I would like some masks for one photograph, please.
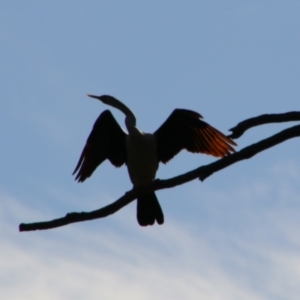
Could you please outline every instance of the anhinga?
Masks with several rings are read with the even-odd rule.
[[[148,184],[155,179],[156,172],[158,168],[159,162],[167,163],[171,159],[183,149],[193,152],[209,154],[218,157],[223,157],[235,151],[230,145],[236,145],[233,141],[217,130],[205,122],[199,119],[203,117],[198,113],[190,110],[182,109],[175,109],[164,123],[152,134],[142,132],[136,126],[136,118],[130,109],[116,98],[107,95],[99,96],[87,95],[93,98],[97,99],[108,105],[115,107],[124,113],[126,117],[125,122],[128,132],[128,134],[121,128],[109,110],[102,112],[96,121],[88,138],[77,165],[72,175],[78,172],[75,179],[81,182],[90,177],[95,170],[104,160],[108,159],[114,166],[119,167],[125,163],[127,165],[129,176],[134,187],[139,187]],[[137,200],[137,217],[138,223],[142,226],[153,225],[155,221],[159,224],[164,224],[164,216],[160,205],[154,192],[139,196]]]

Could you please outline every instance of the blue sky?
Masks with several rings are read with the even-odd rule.
[[[101,103],[86,97],[87,93],[113,95],[127,104],[136,114],[138,127],[145,132],[154,132],[176,107],[187,108],[200,112],[207,122],[224,132],[244,119],[265,113],[276,113],[299,110],[300,32],[300,3],[296,1],[162,1],[109,1],[91,2],[73,1],[23,2],[1,1],[0,38],[1,123],[0,224],[0,299],[197,299],[297,299],[300,292],[300,236],[299,141],[294,139],[213,175],[204,182],[195,181],[176,188],[156,192],[165,213],[165,225],[142,228],[136,223],[134,202],[109,218],[71,225],[48,231],[18,233],[18,223],[40,221],[63,216],[68,212],[93,210],[112,202],[131,188],[126,168],[116,169],[106,161],[84,184],[77,184],[71,175],[95,119],[106,107]],[[169,178],[213,161],[213,157],[182,152],[165,166],[161,164],[157,177]],[[237,141],[239,150],[288,126],[281,124],[254,128]],[[124,118],[119,111],[110,109],[123,127]]]

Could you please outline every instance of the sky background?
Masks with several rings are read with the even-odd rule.
[[[300,1],[107,1],[5,1],[0,1],[0,85],[0,133],[2,142],[0,148],[0,299],[133,299],[298,299],[300,292],[300,176],[299,139],[290,140],[251,159],[234,165],[213,175],[202,183],[197,180],[176,188],[156,192],[166,217],[164,225],[142,228],[137,225],[135,201],[109,218],[70,225],[52,230],[18,233],[18,223],[42,221],[64,216],[67,212],[95,210],[114,201],[131,188],[126,168],[116,169],[108,162],[103,163],[88,181],[77,184],[71,175],[95,120],[106,107],[85,94],[111,94],[127,104],[136,114],[138,127],[145,132],[154,132],[175,108],[186,108],[200,112],[206,121],[224,133],[244,119],[266,113],[281,113],[300,109],[299,73],[300,69]],[[166,165],[161,165],[156,177],[166,179],[214,161],[213,157],[182,152]],[[294,123],[256,127],[237,140],[237,150],[271,135]],[[124,128],[124,115],[112,108],[112,112]]]

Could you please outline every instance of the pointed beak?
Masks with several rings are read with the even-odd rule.
[[[111,102],[114,98],[110,96],[106,95],[98,96],[88,94],[86,95],[92,98],[94,98],[101,101],[102,103],[110,105],[109,102]]]
[[[94,98],[100,100],[101,100],[100,97],[101,96],[98,96],[87,94],[88,97]]]

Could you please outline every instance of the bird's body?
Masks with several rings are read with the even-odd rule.
[[[128,171],[132,184],[136,187],[142,186],[148,184],[155,179],[156,172],[158,168],[158,161],[156,153],[156,140],[154,135],[146,133],[140,132],[137,128],[137,131],[130,135],[126,136],[127,164]]]
[[[183,149],[193,152],[209,154],[218,157],[223,157],[235,151],[229,144],[236,145],[233,141],[208,124],[200,120],[201,115],[193,111],[182,109],[175,109],[166,121],[153,134],[141,132],[136,126],[136,119],[132,111],[121,102],[113,97],[105,95],[101,97],[88,95],[120,110],[126,115],[125,122],[128,131],[127,135],[116,121],[110,111],[106,110],[99,116],[95,123],[92,131],[89,136],[73,174],[77,172],[76,179],[80,182],[91,176],[95,169],[107,158],[111,163],[117,167],[121,167],[124,163],[127,165],[129,176],[134,187],[139,187],[144,186],[152,182],[155,178],[158,167],[160,162],[166,163]],[[159,224],[164,223],[164,218],[162,210],[154,192],[138,196],[137,203],[137,220],[141,226],[153,225],[155,221]]]
[[[159,164],[156,153],[156,137],[152,134],[141,132],[136,128],[130,131],[132,133],[126,136],[126,144],[127,160],[126,162],[129,176],[134,187],[142,187],[152,182],[155,178],[156,173]],[[137,219],[140,225],[145,226],[154,224],[155,220],[160,224],[164,223],[164,218],[162,210],[154,192],[152,192],[147,194],[139,196],[137,200]]]

